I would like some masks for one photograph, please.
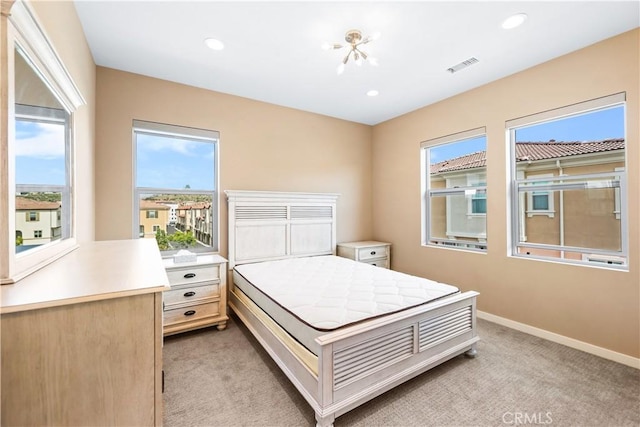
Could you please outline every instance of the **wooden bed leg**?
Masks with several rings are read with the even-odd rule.
[[[477,354],[477,351],[475,343],[471,348],[464,353],[466,357],[471,358],[475,358]]]
[[[335,421],[335,417],[333,414],[327,415],[329,416],[322,417],[316,412],[315,416],[316,422],[316,427],[333,427],[334,419]]]

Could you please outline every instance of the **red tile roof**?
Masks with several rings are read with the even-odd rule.
[[[15,202],[16,210],[54,210],[59,209],[62,203],[58,202],[40,201],[18,196],[16,196]]]
[[[551,159],[572,156],[625,149],[625,140],[621,138],[598,141],[590,141],[584,142],[574,141],[568,142],[560,141],[538,142],[520,142],[516,143],[516,161],[534,161]],[[431,165],[431,173],[440,173],[482,167],[486,167],[486,151],[481,151],[450,159],[437,163]]]
[[[143,210],[168,210],[171,209],[167,206],[156,202],[152,200],[146,200],[142,199],[144,200],[140,200],[140,209]]]

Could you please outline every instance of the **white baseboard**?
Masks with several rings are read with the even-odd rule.
[[[525,324],[478,310],[476,317],[541,338],[592,354],[613,361],[638,369],[640,369],[640,359],[624,354],[610,350],[587,343],[551,332]]]

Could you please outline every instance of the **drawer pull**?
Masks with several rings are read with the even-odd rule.
[[[184,293],[184,297],[191,297],[195,295],[197,293],[193,291],[189,291],[189,292]]]
[[[376,251],[372,251],[371,250],[370,255],[375,255],[376,253]]]
[[[185,278],[187,279],[196,277],[196,273],[188,273],[184,275],[184,279]]]
[[[194,310],[189,310],[184,313],[185,316],[191,316],[195,314],[197,312]]]

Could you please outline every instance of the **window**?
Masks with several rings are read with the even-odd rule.
[[[134,226],[140,238],[155,238],[163,254],[169,256],[181,249],[187,249],[193,252],[218,252],[218,219],[219,215],[218,198],[218,151],[219,133],[214,131],[140,121],[135,120],[133,126],[133,140],[136,169],[135,173],[134,218]]]
[[[0,168],[0,187],[8,199],[2,206],[1,216],[10,220],[0,222],[0,233],[5,237],[0,240],[0,284],[14,283],[74,249],[76,245],[72,207],[74,174],[73,165],[73,112],[86,102],[42,31],[28,2],[14,2],[11,7],[6,29],[6,53],[4,61],[7,66],[7,98],[10,102],[5,110],[7,117],[7,144],[0,154],[4,167]],[[42,232],[42,238],[34,238],[36,230]]]
[[[472,196],[470,202],[470,206],[469,213],[477,215],[486,215],[486,192],[476,191]],[[470,183],[467,185],[478,187],[482,187],[486,188],[486,182],[480,182],[478,183]]]
[[[486,224],[487,206],[486,143],[485,128],[480,128],[423,142],[421,146],[422,156],[423,218],[423,244],[484,251],[487,247]]]
[[[42,238],[42,230],[34,230],[34,238]]]
[[[511,216],[512,255],[516,256],[622,269],[628,269],[628,251],[626,199],[625,94],[621,93],[521,118],[507,122],[511,148],[510,158],[512,183]]]
[[[527,193],[527,214],[530,218],[534,215],[546,215],[551,218],[553,218],[555,213],[554,208],[554,200],[551,193],[548,191],[531,191]],[[544,180],[540,181],[534,180],[538,178],[543,178],[552,177],[552,174],[543,174],[537,175],[533,174],[528,177],[534,179],[531,183],[533,186],[538,185],[545,185],[550,182]]]

